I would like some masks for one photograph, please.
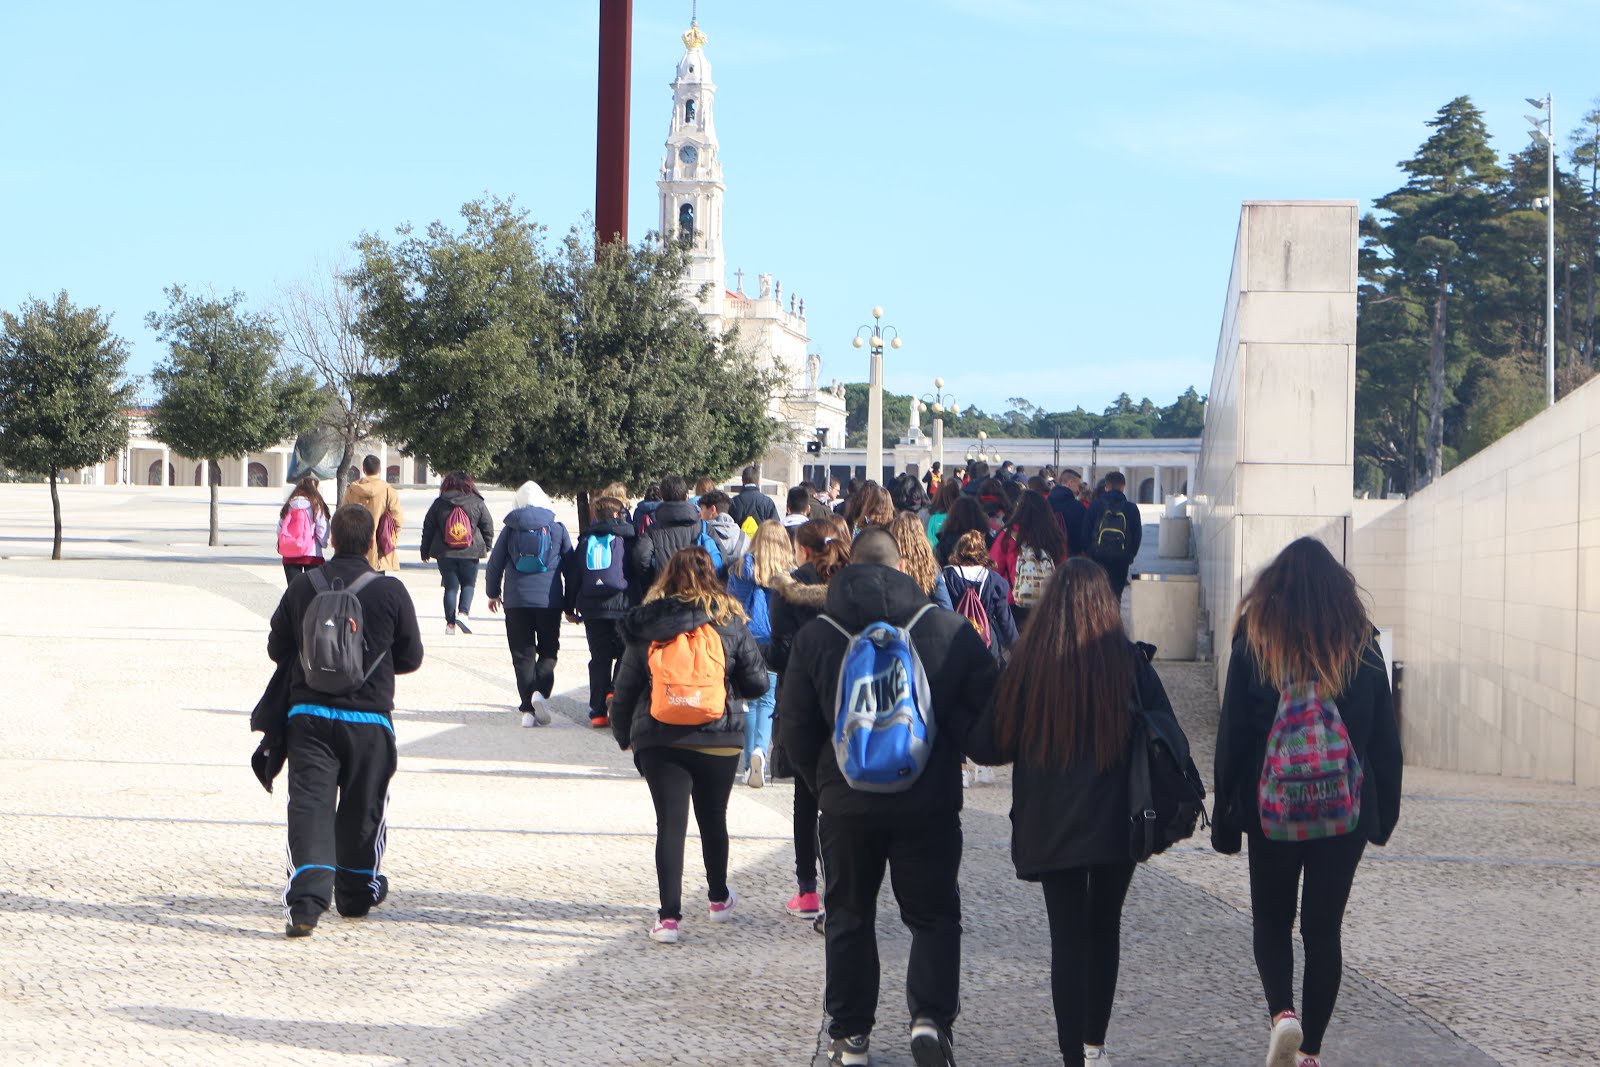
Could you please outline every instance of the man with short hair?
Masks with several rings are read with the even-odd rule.
[[[801,482],[801,486],[805,488],[810,495],[808,515],[812,519],[824,519],[832,514],[829,492],[814,485],[810,482]],[[835,493],[837,490],[837,480],[830,482]]]
[[[364,477],[347,486],[342,504],[358,503],[369,511],[375,524],[381,524],[385,515],[392,521],[394,544],[387,553],[380,551],[377,537],[367,552],[367,559],[370,566],[379,571],[395,571],[399,569],[398,536],[404,520],[398,491],[382,475],[381,462],[377,456],[369,454],[364,459],[362,465]]]
[[[732,566],[750,550],[750,538],[733,519],[730,510],[732,502],[727,494],[719,490],[713,490],[699,497],[699,517],[721,552],[724,570]]]
[[[372,514],[361,504],[345,504],[336,511],[330,524],[334,558],[290,583],[271,619],[267,653],[275,663],[289,664],[289,708],[284,736],[288,770],[288,882],[284,896],[287,937],[309,937],[331,900],[342,917],[360,918],[387,896],[389,880],[378,871],[385,847],[388,786],[397,766],[392,716],[396,675],[416,671],[424,655],[413,604],[403,584],[374,571],[366,559],[376,532]],[[352,690],[335,694],[307,683],[304,620],[319,593],[343,589],[359,601],[359,624],[353,614],[342,621],[361,628],[360,655],[366,672]],[[315,656],[312,667],[324,669]]]
[[[806,482],[789,489],[786,500],[786,513],[781,521],[786,529],[798,527],[811,519],[811,508],[814,503],[809,485]]]
[[[954,1064],[950,1030],[958,1011],[961,931],[958,879],[962,848],[961,748],[972,722],[991,695],[996,675],[996,663],[969,622],[955,612],[932,606],[915,581],[905,574],[895,539],[882,529],[868,528],[855,538],[851,564],[833,576],[827,587],[825,617],[808,622],[794,638],[777,707],[782,741],[802,780],[818,798],[825,875],[826,1008],[830,1016],[831,1064],[865,1065],[880,991],[875,924],[878,894],[887,865],[901,917],[913,935],[906,978],[913,1054],[919,1067],[949,1067]],[[931,707],[924,710],[935,729],[935,742],[920,776],[902,793],[869,793],[852,787],[842,773],[832,745],[838,681],[848,633],[859,633],[878,620],[904,628],[926,607],[909,634],[927,675]]]
[[[1127,499],[1124,492],[1126,480],[1121,472],[1113,471],[1104,478],[1105,492],[1095,500],[1084,521],[1088,554],[1104,567],[1110,579],[1113,593],[1119,601],[1128,583],[1129,569],[1139,550],[1142,540],[1141,516],[1137,505]]]
[[[1047,500],[1066,537],[1070,555],[1083,555],[1087,548],[1087,536],[1084,526],[1087,509],[1078,496],[1082,482],[1081,473],[1069,468],[1061,473],[1056,484],[1049,492]]]
[[[759,467],[752,465],[744,468],[741,473],[741,490],[731,501],[729,513],[734,522],[748,535],[753,536],[755,528],[761,523],[771,519],[775,520],[779,518],[774,501],[761,491]]]
[[[653,521],[638,543],[641,583],[647,590],[676,551],[694,543],[699,531],[700,521],[698,506],[687,501],[688,487],[686,479],[677,475],[667,475],[659,482],[659,490],[662,502],[654,511]]]

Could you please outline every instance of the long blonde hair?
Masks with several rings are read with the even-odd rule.
[[[728,594],[704,549],[691,545],[679,550],[671,556],[659,577],[643,599],[645,603],[668,598],[675,599],[700,609],[714,624],[721,625],[732,619],[745,619],[745,614],[737,598]]]
[[[765,588],[776,587],[795,567],[795,558],[791,542],[786,530],[779,521],[770,519],[761,523],[752,538],[751,553],[753,560],[753,577],[756,584]]]
[[[914,580],[925,594],[931,594],[937,581],[940,569],[922,523],[913,512],[899,511],[888,526],[888,531],[895,541],[900,553],[903,572]]]

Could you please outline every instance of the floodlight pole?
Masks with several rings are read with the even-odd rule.
[[[1555,215],[1556,208],[1555,187],[1553,92],[1546,95],[1546,133],[1548,190],[1547,205],[1547,238],[1546,351],[1547,406],[1553,406],[1555,399]]]

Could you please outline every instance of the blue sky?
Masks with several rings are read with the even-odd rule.
[[[878,303],[907,343],[885,361],[889,389],[925,393],[939,374],[959,401],[997,410],[1018,395],[1050,409],[1103,407],[1120,391],[1166,403],[1189,383],[1207,391],[1241,199],[1374,198],[1394,188],[1436,108],[1465,92],[1483,109],[1502,154],[1525,144],[1524,99],[1554,89],[1561,140],[1600,94],[1600,23],[1587,2],[1295,0],[964,0],[781,4],[703,0],[699,15],[718,87],[716,118],[727,184],[725,241],[731,269],[771,273],[804,299],[825,379],[866,380],[866,360],[848,342]],[[8,0],[0,81],[8,146],[0,156],[0,307],[66,288],[76,302],[102,306],[133,345],[132,371],[147,372],[162,352],[142,321],[171,283],[243,290],[253,306],[270,305],[277,289],[344,255],[359,233],[457,218],[460,203],[488,192],[512,197],[559,233],[593,207],[596,20],[594,3],[85,3]],[[655,185],[688,0],[636,0],[633,52],[630,237],[640,239],[658,217]]]

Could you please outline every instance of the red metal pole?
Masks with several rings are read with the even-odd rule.
[[[597,245],[616,240],[627,241],[627,216],[632,0],[600,0],[597,137],[595,215]]]

